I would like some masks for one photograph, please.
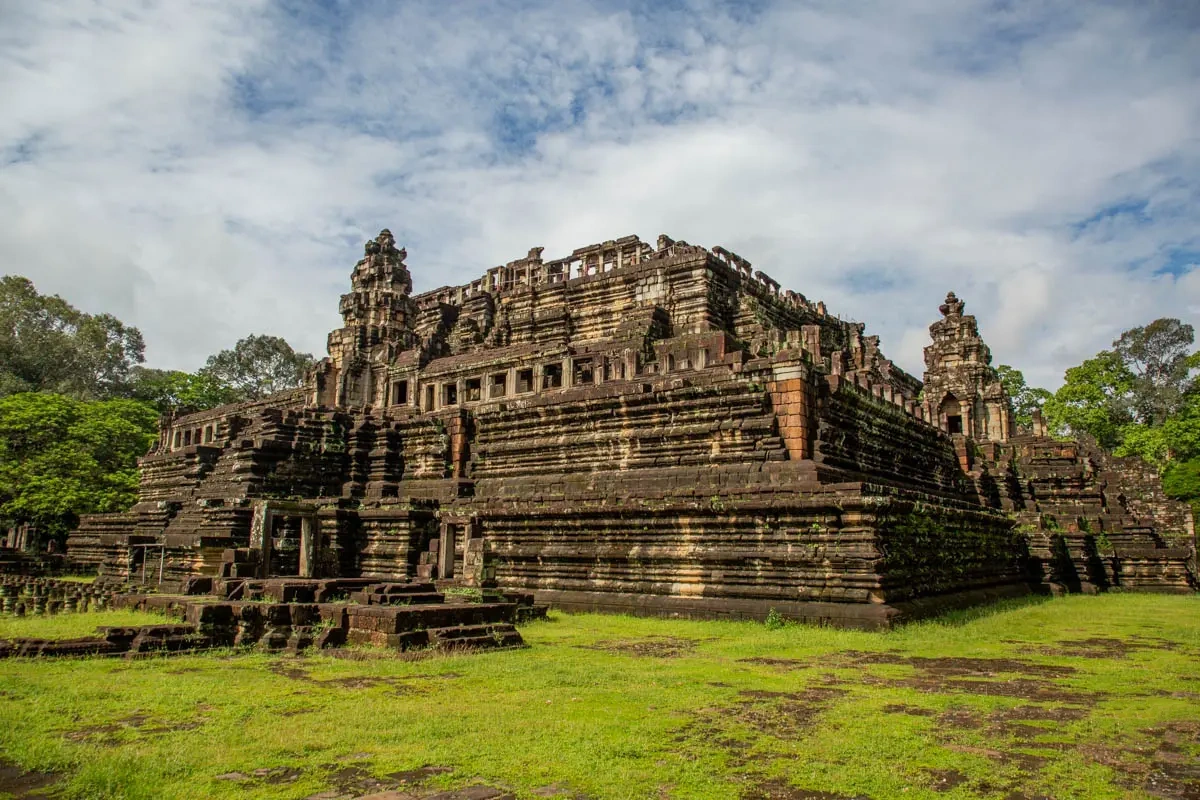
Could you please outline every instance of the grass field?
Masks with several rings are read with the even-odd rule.
[[[45,782],[66,798],[335,798],[401,787],[415,795],[471,785],[499,786],[518,797],[627,798],[1176,798],[1200,798],[1200,598],[1112,594],[1007,604],[879,634],[811,627],[563,615],[521,629],[531,647],[518,651],[404,660],[363,651],[292,658],[224,653],[143,660],[0,661],[0,748],[10,767],[0,771],[0,791]],[[98,624],[133,624],[139,615],[124,613],[0,621],[0,636],[74,636]],[[20,769],[49,773],[18,778]]]

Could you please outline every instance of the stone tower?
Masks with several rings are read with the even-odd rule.
[[[388,368],[398,354],[415,346],[417,337],[414,331],[417,309],[411,297],[412,279],[404,261],[406,250],[395,248],[395,241],[390,231],[384,228],[375,239],[366,242],[364,257],[358,261],[351,275],[351,292],[341,296],[339,309],[344,321],[343,327],[331,332],[328,338],[328,357],[317,365],[309,379],[310,401],[323,406],[377,406],[389,403],[387,375]]]
[[[924,402],[929,419],[949,433],[966,435],[980,441],[1006,441],[1013,435],[1013,419],[1010,401],[991,362],[991,352],[979,335],[976,318],[972,315],[963,315],[964,303],[951,291],[939,309],[944,318],[929,326],[933,344],[925,348]]]

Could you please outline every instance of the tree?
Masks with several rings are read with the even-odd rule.
[[[137,367],[131,375],[132,397],[155,406],[159,414],[183,414],[206,410],[229,403],[237,402],[241,396],[236,390],[220,382],[214,375],[204,372],[192,373]]]
[[[256,400],[277,392],[302,386],[305,371],[315,362],[313,356],[305,353],[296,353],[286,341],[278,336],[252,335],[237,342],[233,349],[222,351],[210,357],[200,373],[234,390],[240,400]]]
[[[1164,493],[1170,497],[1188,502],[1192,505],[1194,512],[1200,512],[1200,458],[1195,458],[1185,461],[1173,462],[1163,471],[1162,482]]]
[[[1054,395],[1045,401],[1044,412],[1051,430],[1057,434],[1077,435],[1089,434],[1108,450],[1115,447],[1122,441],[1122,429],[1133,422],[1133,395],[1135,376],[1125,365],[1121,357],[1115,351],[1103,351],[1093,358],[1067,370],[1064,383]]]
[[[1133,375],[1133,409],[1139,421],[1151,426],[1161,425],[1179,409],[1193,384],[1190,374],[1197,366],[1196,357],[1190,352],[1194,339],[1194,327],[1173,318],[1160,318],[1145,326],[1126,330],[1113,344],[1114,352]]]
[[[77,358],[75,366],[76,384],[75,397],[100,399],[129,396],[132,369],[143,362],[145,346],[141,332],[135,327],[127,326],[111,314],[90,315],[82,314],[75,331]]]
[[[136,461],[147,452],[157,433],[157,413],[152,406],[133,400],[80,401],[52,393],[21,393],[0,399],[0,517],[34,525],[46,536],[60,538],[78,522],[79,514],[124,511],[135,501],[138,481]]]
[[[108,314],[90,315],[80,311],[58,296],[42,296],[28,279],[18,276],[4,276],[0,281],[0,396],[29,391],[54,391],[80,399],[100,399],[121,396],[127,392],[130,370],[144,360],[144,343],[140,332]]]
[[[1054,395],[1045,389],[1028,386],[1022,372],[1007,365],[1000,365],[996,368],[1001,383],[1012,402],[1015,422],[1021,428],[1028,429],[1032,427],[1033,412],[1042,408],[1047,400]]]

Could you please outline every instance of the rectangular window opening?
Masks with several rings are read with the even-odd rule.
[[[492,374],[489,394],[490,398],[502,398],[506,396],[507,392],[507,373]]]
[[[479,402],[482,398],[482,379],[478,378],[465,380],[465,398],[466,402]]]
[[[392,405],[408,405],[408,380],[401,380],[393,383],[392,392]]]
[[[547,389],[560,388],[562,385],[562,367],[561,363],[544,364],[542,369],[543,377],[542,388]]]
[[[595,374],[593,362],[591,358],[574,360],[573,385],[578,385],[591,384],[595,382]]]
[[[458,404],[458,388],[456,383],[448,383],[443,385],[443,406],[452,406]]]
[[[532,368],[518,370],[517,375],[517,385],[516,389],[517,393],[527,393],[534,391],[534,380],[533,376],[534,372]]]

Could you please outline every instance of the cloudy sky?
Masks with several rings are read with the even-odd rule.
[[[1034,383],[1056,387],[1065,368],[1105,347],[1124,329],[1169,314],[1197,323],[1200,311],[1200,5],[1194,1],[968,0],[717,2],[451,2],[47,0],[0,3],[0,251],[5,272],[23,274],[88,311],[108,311],[143,329],[152,366],[191,369],[248,333],[282,334],[297,348],[320,353],[363,241],[388,226],[407,249],[417,291],[468,280],[541,244],[552,258],[589,243],[633,233],[651,241],[660,234],[735,250],[780,281],[882,335],[885,352],[918,375],[928,326],[948,289],[966,299],[999,361],[1020,367]]]

